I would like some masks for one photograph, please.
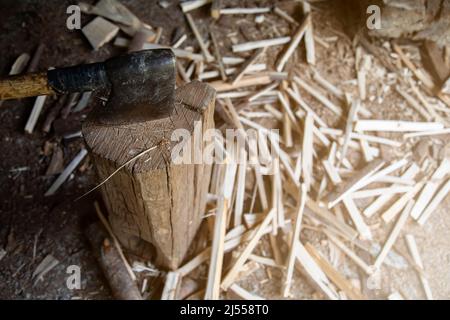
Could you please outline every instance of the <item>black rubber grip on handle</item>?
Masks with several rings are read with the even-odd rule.
[[[58,93],[68,93],[77,92],[92,91],[105,88],[109,88],[111,85],[108,79],[104,63],[95,63],[50,70],[47,72],[48,82],[49,86]]]

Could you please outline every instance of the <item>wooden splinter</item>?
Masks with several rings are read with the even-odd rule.
[[[99,176],[99,181],[103,181],[116,171],[101,187],[102,195],[109,212],[109,220],[114,233],[125,248],[133,250],[139,243],[152,244],[156,252],[156,264],[164,268],[175,269],[180,265],[199,226],[204,211],[210,176],[211,166],[200,161],[176,164],[172,156],[174,146],[180,149],[180,141],[197,147],[201,155],[204,146],[202,137],[206,129],[214,128],[213,116],[215,93],[210,86],[197,82],[191,82],[185,86],[177,89],[175,93],[175,106],[170,117],[142,122],[111,126],[100,124],[94,112],[84,123],[82,131]],[[188,136],[174,133],[175,129],[182,129]],[[179,141],[171,141],[172,136],[179,136]],[[183,155],[180,151],[175,160],[180,160]],[[146,153],[141,156],[130,162],[131,159],[142,153]]]

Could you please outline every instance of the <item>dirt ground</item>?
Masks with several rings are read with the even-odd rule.
[[[83,233],[84,227],[96,218],[92,201],[99,198],[99,194],[94,193],[78,201],[73,201],[95,185],[95,174],[89,161],[85,161],[64,184],[55,196],[44,197],[44,193],[56,177],[44,175],[52,155],[48,150],[51,143],[63,148],[65,165],[75,156],[83,143],[81,138],[63,139],[64,135],[80,128],[80,122],[88,111],[59,120],[60,126],[48,134],[41,132],[42,122],[56,100],[48,99],[34,133],[26,134],[23,129],[34,101],[30,99],[4,102],[0,110],[0,132],[2,151],[0,155],[0,248],[4,248],[8,254],[0,261],[0,299],[111,299],[111,294],[92,254],[91,249]],[[109,44],[94,52],[79,31],[69,31],[66,27],[66,9],[73,1],[50,0],[46,1],[4,1],[0,2],[0,20],[1,42],[0,75],[6,75],[17,56],[25,52],[32,54],[39,43],[44,43],[46,47],[39,65],[39,71],[54,66],[63,66],[104,59],[120,51]],[[434,295],[438,299],[450,299],[450,200],[448,196],[423,229],[411,224],[408,228],[416,237]],[[122,0],[139,18],[155,27],[164,27],[161,43],[169,43],[175,28],[180,27],[192,38],[181,11],[173,0],[167,9],[160,8],[157,1],[140,1]],[[368,291],[367,296],[374,298],[386,298],[387,293],[398,290],[409,298],[424,298],[416,272],[411,267],[399,268],[388,267],[380,289]],[[281,272],[274,272],[274,278],[268,283],[260,285],[264,276],[257,272],[241,285],[249,289],[253,289],[266,298],[279,298],[277,286],[281,278]],[[40,281],[35,282],[31,276],[36,267],[49,253],[61,262]],[[66,270],[69,265],[81,266],[82,278],[82,290],[69,290],[66,285],[67,274]],[[333,74],[333,67],[339,64],[334,53],[329,54],[322,47],[318,51],[320,69],[328,74]],[[314,298],[313,289],[298,275],[292,288],[295,298]],[[382,117],[395,119],[402,107],[391,108],[398,101],[386,100],[386,104],[373,106]],[[323,15],[330,19],[324,28],[317,28],[322,36],[333,36],[330,25],[339,22],[330,18],[335,11],[332,7],[323,7]],[[402,256],[408,256],[404,243],[401,239],[394,248]],[[82,25],[93,18],[83,15]],[[229,28],[235,27],[227,20],[222,22]],[[97,100],[89,108],[95,107]]]

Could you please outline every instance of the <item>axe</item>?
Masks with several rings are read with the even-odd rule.
[[[110,92],[108,100],[105,106],[96,111],[97,118],[101,123],[109,125],[117,125],[167,117],[171,114],[174,105],[175,87],[175,57],[170,49],[154,49],[134,52],[112,58],[102,62],[87,64],[55,69],[44,72],[12,76],[0,79],[0,100],[14,99],[42,95],[50,95],[106,89]]]

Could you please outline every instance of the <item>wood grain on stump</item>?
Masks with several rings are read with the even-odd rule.
[[[153,245],[156,250],[158,265],[174,270],[180,265],[199,226],[204,212],[211,171],[211,166],[203,164],[174,164],[171,158],[171,152],[177,142],[170,139],[175,129],[185,129],[193,134],[195,122],[201,121],[201,131],[214,127],[213,117],[215,92],[210,86],[199,82],[192,82],[176,90],[175,106],[171,116],[167,118],[116,126],[107,126],[97,122],[95,114],[89,117],[83,125],[83,135],[97,170],[100,183],[116,170],[138,154],[153,147],[157,147],[133,161],[119,171],[101,187],[102,195],[108,209],[110,223],[118,238],[125,247],[132,248],[137,239],[142,239]]]

